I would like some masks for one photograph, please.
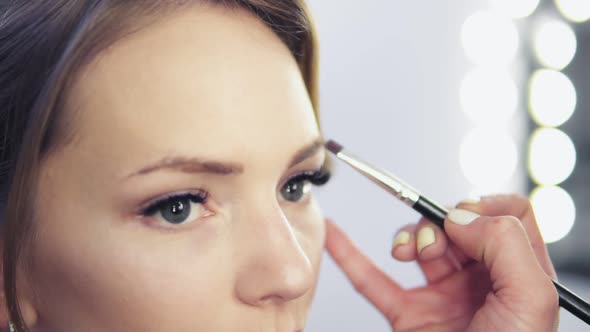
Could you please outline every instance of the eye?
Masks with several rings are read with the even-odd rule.
[[[330,177],[330,173],[323,170],[319,170],[314,172],[303,173],[295,176],[287,181],[280,190],[281,199],[291,202],[298,202],[304,199],[311,190],[312,185],[316,185],[320,186],[326,184]]]
[[[203,205],[206,201],[207,197],[207,193],[200,193],[196,194],[188,193],[187,194],[175,195],[167,197],[153,203],[143,210],[143,215],[153,217],[165,223],[177,225],[192,221],[193,221],[207,215],[208,213]]]
[[[307,180],[299,180],[295,181],[291,180],[282,187],[280,191],[281,197],[287,201],[293,202],[297,202],[301,200],[311,189],[311,183]]]

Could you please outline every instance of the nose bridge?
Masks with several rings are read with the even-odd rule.
[[[243,302],[253,305],[258,305],[270,302],[281,302],[293,300],[301,296],[313,287],[313,270],[310,260],[300,244],[291,226],[273,194],[272,199],[260,195],[258,199],[251,199],[240,208],[240,218],[237,226],[236,256],[240,260],[235,288],[236,296]]]

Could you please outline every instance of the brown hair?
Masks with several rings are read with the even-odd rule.
[[[0,230],[3,241],[3,264],[4,288],[9,315],[17,331],[27,331],[17,300],[17,267],[22,260],[24,270],[31,262],[26,253],[27,245],[33,243],[34,231],[33,227],[35,194],[40,165],[49,152],[65,140],[66,122],[62,120],[64,99],[77,71],[104,48],[158,16],[164,10],[171,10],[197,2],[186,0],[140,0],[130,1],[108,0],[63,0],[41,1],[16,0],[0,5],[0,135],[2,139],[0,147],[0,207],[2,214]],[[207,3],[224,6],[230,9],[243,8],[253,13],[268,25],[280,38],[289,49],[298,63],[313,106],[317,111],[317,54],[315,34],[307,8],[302,0],[202,0]]]

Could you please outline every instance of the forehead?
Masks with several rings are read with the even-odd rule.
[[[168,153],[198,154],[213,158],[227,158],[228,154],[242,153],[248,155],[264,151],[293,151],[318,135],[313,111],[298,66],[287,48],[273,32],[257,18],[242,10],[230,10],[218,7],[197,6],[181,13],[169,14],[164,18],[118,41],[106,50],[81,72],[71,91],[67,108],[81,113],[76,116],[77,144],[99,153],[107,148],[109,155],[117,154],[117,147],[124,145],[127,154],[137,154],[149,158]]]

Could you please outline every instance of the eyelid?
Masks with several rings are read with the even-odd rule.
[[[325,152],[325,148],[321,148],[318,152],[306,159],[301,161],[297,164],[290,167],[287,169],[295,169],[308,168],[308,172],[309,171],[326,170],[330,170],[332,162],[330,160],[330,155]]]
[[[158,197],[150,199],[140,204],[139,208],[137,210],[137,214],[142,216],[146,215],[145,212],[151,208],[163,203],[172,198],[186,196],[191,194],[198,197],[203,200],[203,204],[207,203],[209,199],[209,192],[205,190],[201,189],[191,189],[193,190],[176,191],[178,192],[167,193]]]
[[[309,176],[310,176],[320,171],[322,169],[320,168],[317,169],[298,172],[292,175],[288,176],[285,180],[280,183],[279,188],[281,188],[287,184],[288,183],[300,177]]]
[[[312,184],[317,185],[321,185],[326,184],[329,180],[331,176],[331,172],[329,170],[325,169],[323,165],[321,167],[314,170],[310,170],[297,173],[287,178],[280,186],[281,188],[290,182],[298,179],[301,180],[309,180]],[[320,181],[320,182],[314,181],[314,178]]]
[[[217,214],[214,202],[209,197],[208,191],[200,189],[188,190],[166,194],[152,200],[145,204],[142,204],[142,208],[135,214],[135,218],[141,223],[145,225],[167,233],[173,233],[185,231],[199,226],[204,221]],[[169,200],[173,200],[177,198],[187,197],[185,196],[198,196],[202,202],[196,202],[191,199],[190,204],[196,204],[201,213],[198,217],[191,218],[178,224],[170,223],[164,220],[162,216],[159,212],[159,208],[161,204],[165,204]],[[149,215],[146,210],[152,208],[157,209]],[[197,210],[191,207],[191,212]]]

